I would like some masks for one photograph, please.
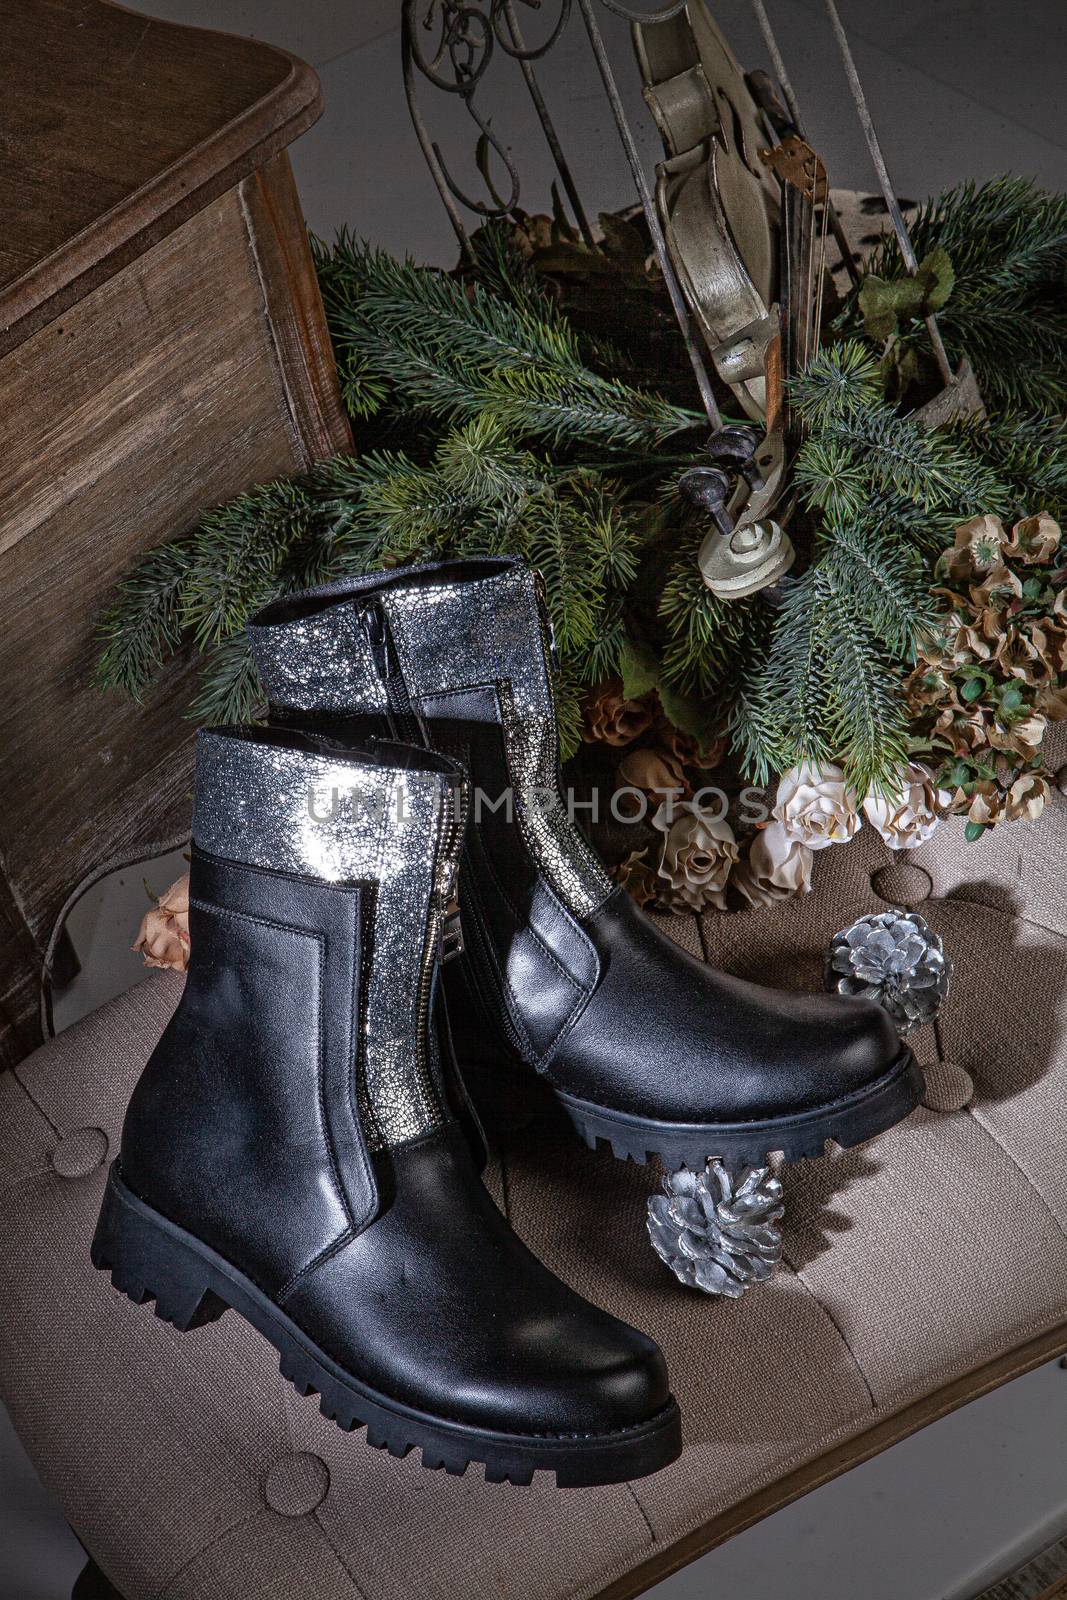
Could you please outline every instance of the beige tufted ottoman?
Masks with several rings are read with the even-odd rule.
[[[1009,827],[972,846],[953,822],[901,864],[869,833],[818,860],[814,895],[767,911],[671,921],[681,943],[745,975],[789,985],[818,985],[829,935],[887,898],[921,906],[956,960],[956,982],[943,1018],[917,1044],[932,1073],[928,1104],[890,1134],[839,1159],[787,1170],[786,1264],[774,1282],[733,1304],[682,1291],[650,1252],[643,1209],[655,1176],[537,1133],[503,1152],[489,1178],[514,1225],[555,1272],[663,1342],[686,1423],[686,1452],[675,1466],[635,1485],[560,1493],[539,1479],[527,1490],[424,1472],[413,1455],[398,1462],[337,1431],[278,1377],[276,1354],[234,1315],[183,1337],[117,1295],[88,1262],[88,1244],[129,1090],[179,994],[179,979],[156,975],[0,1077],[0,1384],[19,1433],[80,1537],[127,1600],[501,1600],[634,1595],[689,1557],[981,1391],[1067,1348],[1067,883],[1064,876],[1067,812],[1060,808],[1035,825]]]

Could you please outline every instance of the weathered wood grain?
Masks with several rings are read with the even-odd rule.
[[[277,153],[315,121],[322,109],[317,75],[286,52],[254,41],[174,26],[99,0],[11,0],[4,8],[0,79],[0,206],[5,221],[0,252],[0,354],[11,348]]]
[[[74,291],[73,303],[39,327],[22,315],[16,340],[0,358],[0,597],[0,938],[0,1065],[19,1058],[38,1040],[42,1008],[41,965],[60,910],[74,886],[111,858],[133,855],[182,831],[189,818],[192,724],[184,716],[193,688],[190,662],[172,666],[142,707],[91,685],[95,624],[114,585],[145,550],[192,527],[207,508],[349,443],[322,308],[288,159],[275,148],[293,129],[292,73],[300,79],[304,116],[318,105],[314,75],[264,47],[156,25],[93,0],[17,0],[11,11],[20,50],[36,18],[58,82],[80,82],[72,54],[109,60],[96,103],[104,149],[85,154],[84,182],[60,219],[49,216],[77,159],[76,119],[63,121],[53,171],[32,139],[14,137],[30,111],[9,108],[18,50],[0,63],[0,104],[8,170],[0,174],[0,195],[37,193],[40,209],[31,243]],[[149,220],[137,235],[138,253],[118,271],[108,247],[116,206],[145,219],[168,210],[162,232]],[[97,231],[99,272],[86,276],[67,244]],[[147,84],[157,82],[156,118],[181,100],[186,107],[164,138],[152,124]],[[136,46],[144,81],[131,93],[113,51]],[[10,308],[34,271],[21,259],[0,266],[22,274],[0,290],[0,307]],[[201,209],[175,223],[173,184],[197,189]],[[234,128],[238,128],[250,171],[233,184]],[[84,184],[111,210],[86,224]],[[120,137],[134,146],[125,175],[113,144]],[[203,205],[220,173],[231,186]],[[46,93],[39,116],[52,116]]]

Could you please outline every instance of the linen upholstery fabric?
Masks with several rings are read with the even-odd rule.
[[[786,1262],[776,1280],[737,1303],[706,1299],[678,1287],[647,1246],[643,1205],[656,1176],[543,1134],[514,1143],[488,1175],[514,1226],[553,1271],[663,1344],[686,1424],[686,1448],[679,1463],[633,1486],[559,1492],[538,1477],[530,1491],[425,1473],[413,1456],[397,1462],[338,1431],[278,1378],[275,1354],[236,1316],[183,1336],[116,1295],[87,1259],[109,1152],[116,1148],[125,1100],[180,991],[180,979],[160,973],[70,1030],[0,1080],[0,1391],[41,1474],[98,1562],[128,1600],[456,1600],[582,1600],[755,1492],[802,1467],[816,1480],[821,1456],[913,1403],[1045,1331],[1067,1326],[1067,807],[969,846],[954,821],[905,861],[891,857],[872,832],[819,856],[814,895],[765,910],[669,921],[679,942],[742,975],[788,986],[819,986],[828,938],[856,916],[885,906],[872,886],[914,905],[944,937],[957,971],[939,1033],[941,1053],[975,1080],[972,1102],[947,1114],[924,1108],[870,1145],[822,1163],[786,1169]],[[917,1052],[937,1081],[938,1041],[932,1028],[917,1038]]]

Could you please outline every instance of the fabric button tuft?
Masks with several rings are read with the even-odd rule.
[[[63,1178],[72,1179],[88,1176],[105,1162],[108,1154],[108,1139],[106,1133],[98,1127],[84,1127],[66,1132],[59,1139],[51,1154],[52,1165],[57,1174]]]
[[[319,1506],[327,1495],[330,1484],[330,1475],[327,1465],[314,1454],[302,1452],[279,1457],[268,1470],[263,1481],[263,1494],[268,1507],[283,1516],[295,1518],[309,1514]]]
[[[937,1061],[924,1066],[925,1087],[921,1103],[928,1109],[945,1113],[962,1110],[974,1096],[974,1083],[968,1071],[959,1064],[949,1061]]]
[[[918,864],[906,861],[894,861],[876,869],[871,876],[871,885],[875,894],[887,904],[908,908],[920,905],[930,896],[933,886],[931,875]]]

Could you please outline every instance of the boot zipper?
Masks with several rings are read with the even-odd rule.
[[[449,881],[437,892],[438,946],[440,958],[443,963],[463,953],[464,942],[460,916],[457,882],[460,862],[456,853],[456,842],[462,835],[466,824],[470,798],[467,784],[462,782],[457,786],[451,786],[447,802],[451,818],[447,834],[442,843],[442,854],[453,859],[453,866]]]
[[[385,692],[391,728],[395,737],[427,748],[429,743],[424,726],[413,705],[404,679],[401,665],[384,607],[378,602],[372,602],[359,610],[359,624],[368,642],[377,673]]]
[[[430,1023],[430,1004],[433,991],[435,966],[463,950],[462,935],[459,928],[456,882],[458,864],[455,859],[455,846],[466,818],[467,800],[466,785],[459,785],[458,805],[455,787],[449,784],[446,789],[444,804],[448,813],[447,819],[442,821],[436,861],[452,859],[453,865],[448,883],[434,887],[430,902],[425,942],[420,967],[416,1019],[416,1046],[419,1070],[424,1081],[428,1078],[427,1047]]]

